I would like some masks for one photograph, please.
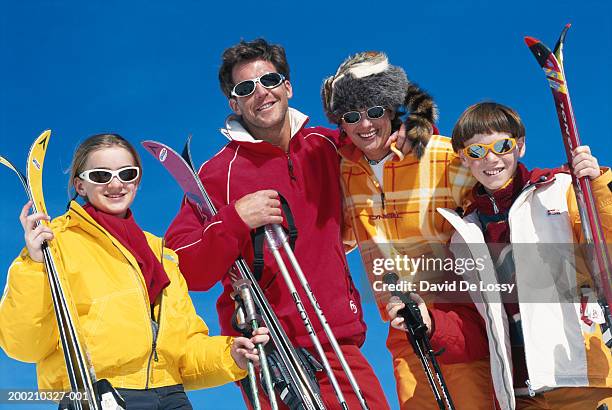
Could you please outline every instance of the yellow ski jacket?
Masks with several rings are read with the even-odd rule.
[[[154,340],[151,309],[144,280],[136,260],[126,248],[95,221],[76,202],[72,202],[67,213],[53,220],[51,225],[55,238],[49,243],[82,344],[86,345],[98,379],[107,378],[115,388],[143,389],[183,384],[186,390],[217,386],[246,377],[246,372],[237,366],[230,354],[231,337],[219,336],[211,337],[203,320],[197,315],[178,265],[178,257],[172,250],[163,247],[162,239],[145,232],[150,247],[159,258],[171,282],[159,296],[153,310],[159,326],[158,337]],[[33,261],[25,248],[10,266],[6,289],[0,303],[0,345],[7,355],[20,361],[36,363],[39,389],[69,390],[70,387],[44,265]]]

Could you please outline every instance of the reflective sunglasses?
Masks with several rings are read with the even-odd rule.
[[[279,86],[285,79],[284,75],[276,72],[270,72],[264,74],[261,76],[256,78],[243,81],[235,85],[232,90],[231,95],[235,97],[246,97],[251,95],[255,91],[257,83],[260,83],[264,88],[271,89]]]
[[[139,167],[135,166],[127,166],[117,170],[99,169],[95,169],[87,170],[79,174],[79,178],[94,184],[103,185],[110,183],[113,177],[117,177],[120,182],[125,183],[130,183],[135,181],[139,175]]]
[[[511,152],[515,148],[516,144],[516,140],[513,138],[505,138],[494,141],[490,144],[482,144],[478,143],[474,144],[471,144],[463,149],[463,151],[467,158],[472,159],[480,159],[484,158],[488,154],[489,150],[496,154],[500,155],[504,155]]]
[[[385,112],[385,108],[382,106],[373,106],[364,111],[369,119],[379,119],[383,116]],[[343,114],[342,118],[346,124],[354,124],[358,123],[361,119],[361,111],[350,111]]]

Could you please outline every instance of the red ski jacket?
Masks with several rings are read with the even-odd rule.
[[[199,175],[218,212],[216,216],[202,225],[191,207],[184,201],[179,213],[172,223],[166,235],[167,244],[179,254],[180,268],[186,279],[190,290],[208,290],[221,279],[224,289],[216,304],[223,334],[237,334],[230,324],[235,305],[230,296],[233,289],[228,271],[237,257],[241,255],[253,268],[253,249],[249,229],[235,210],[235,201],[248,194],[265,189],[277,190],[286,199],[293,214],[298,233],[294,252],[336,338],[344,342],[361,345],[365,338],[366,325],[363,320],[360,297],[350,276],[341,237],[342,205],[339,170],[339,158],[336,148],[338,133],[324,128],[304,128],[308,118],[294,109],[289,109],[292,135],[287,152],[267,142],[253,139],[239,122],[230,117],[223,132],[231,141],[217,154],[202,165]],[[291,296],[271,253],[264,247],[264,268],[259,283],[290,339],[299,346],[310,347],[311,342]],[[328,341],[296,276],[291,274],[315,329],[323,344]]]

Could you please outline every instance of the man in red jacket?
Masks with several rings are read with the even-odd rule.
[[[351,279],[340,234],[342,219],[342,202],[337,149],[338,134],[325,128],[305,128],[308,117],[287,105],[292,93],[289,69],[283,48],[260,39],[250,42],[242,42],[224,51],[219,72],[220,85],[234,114],[229,116],[222,132],[230,141],[223,149],[201,167],[198,174],[219,213],[202,225],[191,207],[185,203],[167,232],[167,243],[179,253],[180,266],[191,290],[207,290],[221,280],[225,289],[217,304],[223,334],[237,334],[230,324],[235,305],[231,298],[232,286],[228,271],[240,254],[253,266],[253,249],[250,233],[254,229],[265,225],[284,222],[278,194],[286,198],[294,217],[298,233],[294,252],[371,409],[385,409],[389,407],[381,387],[371,367],[358,348],[364,343],[366,327],[362,315],[360,296]],[[312,348],[311,341],[272,256],[267,250],[264,254],[264,266],[259,282],[287,334],[296,346]],[[350,408],[360,408],[359,402],[340,366],[311,306],[306,302],[306,308]],[[322,397],[329,408],[339,408],[328,377],[323,372],[318,372]],[[297,290],[304,301],[308,298],[301,288]]]

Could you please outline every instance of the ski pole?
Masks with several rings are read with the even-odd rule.
[[[251,360],[247,360],[247,374],[252,397],[252,402],[253,410],[261,410],[261,406],[259,398],[259,392],[257,384],[256,373],[254,364]],[[236,300],[241,304],[236,308],[236,319],[238,324],[242,324],[247,323],[246,318],[243,307],[243,303],[240,299],[240,297],[236,296]],[[243,332],[245,335],[249,332]]]
[[[405,306],[397,314],[404,318],[404,322],[407,332],[407,337],[413,348],[420,360],[433,393],[436,401],[440,410],[454,410],[455,408],[440,367],[426,333],[427,329],[417,304],[403,293],[398,291],[390,291],[392,295],[398,297]],[[383,282],[389,285],[395,285],[399,279],[398,274],[390,272],[384,275]],[[433,377],[434,373],[441,389],[441,393]]]
[[[251,282],[247,279],[241,279],[233,282],[233,287],[241,299],[244,310],[242,312],[244,316],[244,321],[250,325],[251,330],[256,330],[259,326],[256,314],[255,306],[250,288]],[[268,396],[272,410],[277,410],[278,406],[266,355],[264,347],[262,343],[257,343],[256,346],[258,353],[263,379],[263,384]],[[254,396],[257,396],[257,389],[255,377],[253,377],[252,387]],[[256,397],[254,400],[259,407],[259,401]],[[250,367],[254,365],[249,361]]]
[[[274,245],[281,244],[293,268],[296,275],[310,302],[313,307],[334,352],[338,358],[346,376],[361,405],[362,409],[367,410],[368,406],[365,398],[350,368],[327,320],[301,268],[289,243],[287,235],[280,225],[275,224],[266,226],[266,234],[270,234],[269,244],[272,240]]]
[[[282,238],[278,237],[272,225],[265,225],[265,234],[266,240],[271,251],[280,270],[284,280],[293,298],[299,314],[302,319],[311,340],[319,356],[332,385],[338,400],[343,409],[349,409],[346,401],[328,360],[324,352],[323,348],[306,311],[285,263],[283,260],[279,250],[283,245]]]

